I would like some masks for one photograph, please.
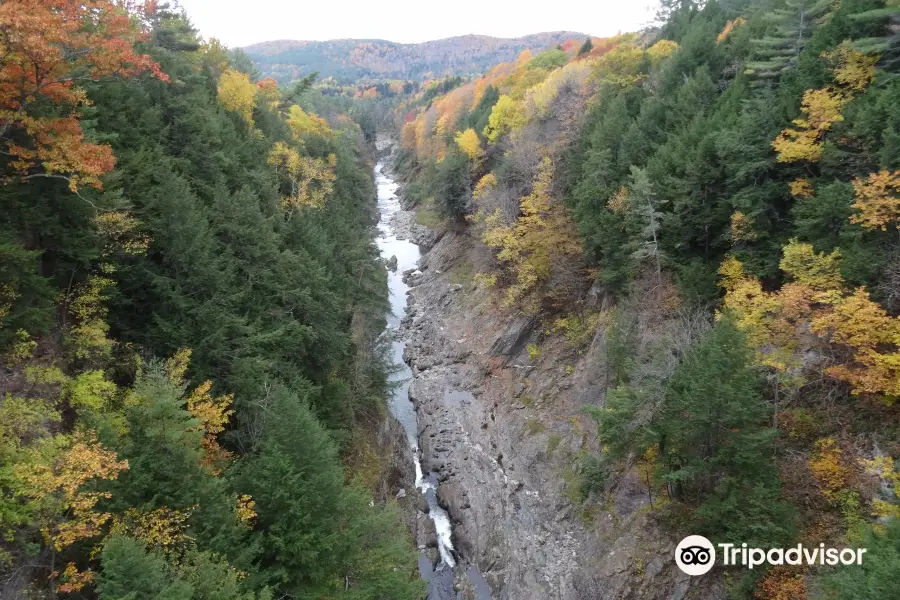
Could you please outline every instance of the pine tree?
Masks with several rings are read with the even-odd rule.
[[[593,48],[593,44],[591,38],[587,38],[580,48],[579,47],[578,56],[580,56],[589,53]]]
[[[768,409],[760,391],[760,381],[752,366],[752,357],[743,334],[725,317],[689,352],[668,383],[663,407],[653,427],[658,442],[663,477],[675,497],[700,504],[694,516],[706,531],[730,539],[752,540],[759,543],[776,543],[788,539],[792,519],[790,509],[780,501],[780,484],[774,464],[774,430],[767,426]]]
[[[833,5],[832,0],[786,0],[784,7],[775,9],[765,15],[769,23],[769,34],[762,38],[753,41],[754,47],[753,59],[746,64],[746,70],[761,80],[769,80],[776,79],[797,65],[799,58],[815,27],[820,24]]]

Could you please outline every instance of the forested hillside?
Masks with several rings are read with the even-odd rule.
[[[585,39],[585,34],[566,32],[552,32],[507,39],[475,35],[462,36],[414,44],[403,44],[382,40],[332,40],[323,42],[286,40],[260,43],[244,48],[248,55],[256,61],[263,76],[271,76],[284,84],[314,72],[318,72],[322,78],[333,77],[341,83],[349,83],[363,78],[413,80],[480,73],[498,62],[510,60],[523,50],[540,51],[563,43],[572,38]]]
[[[386,366],[375,343],[386,307],[386,282],[371,232],[374,196],[368,145],[358,123],[301,86],[285,93],[270,79],[254,81],[247,56],[198,37],[182,14],[105,0],[79,2],[10,0],[0,6],[0,333],[0,598],[98,598],[102,600],[320,598],[376,599],[421,597],[413,551],[399,529],[396,507],[372,503],[372,492],[360,482],[378,481],[378,460],[367,460],[371,473],[353,469],[355,448],[383,421]]]
[[[597,40],[575,48],[528,52],[434,98],[410,97],[397,112],[396,123],[403,151],[398,162],[420,222],[476,237],[492,258],[468,275],[473,290],[492,290],[496,314],[520,313],[540,321],[539,340],[555,349],[557,337],[570,350],[559,359],[576,361],[589,348],[603,347],[605,390],[582,407],[596,425],[596,434],[583,437],[575,468],[565,474],[565,496],[577,504],[587,528],[605,511],[615,520],[610,484],[630,473],[645,485],[654,519],[682,533],[701,533],[713,540],[766,548],[802,544],[866,547],[871,558],[860,568],[834,570],[784,566],[765,571],[726,570],[725,581],[733,596],[765,600],[815,598],[895,598],[900,551],[900,201],[900,7],[895,0],[664,2],[659,32]],[[527,346],[532,363],[541,358],[541,342]],[[529,436],[553,424],[529,421]]]

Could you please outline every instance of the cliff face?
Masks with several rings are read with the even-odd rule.
[[[423,469],[437,471],[440,483],[438,495],[454,522],[454,544],[460,555],[483,572],[495,600],[655,599],[720,598],[725,596],[723,582],[715,576],[689,578],[678,570],[671,556],[680,537],[657,517],[660,498],[651,498],[636,468],[625,467],[585,501],[578,491],[580,476],[573,467],[579,454],[596,447],[593,422],[580,409],[585,403],[602,404],[606,381],[606,340],[601,327],[585,349],[573,351],[561,335],[548,334],[538,322],[495,305],[489,290],[479,289],[472,277],[490,257],[488,249],[466,232],[424,230],[413,225],[413,236],[424,243],[420,271],[406,274],[411,287],[408,313],[403,325],[408,341],[405,357],[415,374],[409,393],[416,406]],[[591,301],[601,306],[605,300],[596,296]]]

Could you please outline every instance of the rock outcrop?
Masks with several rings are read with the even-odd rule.
[[[448,511],[454,526],[454,545],[461,559],[456,586],[465,594],[472,594],[472,583],[459,572],[470,562],[481,571],[494,600],[715,599],[725,597],[722,579],[714,575],[691,579],[678,570],[672,558],[677,536],[654,518],[647,487],[634,472],[624,472],[607,483],[602,493],[584,503],[577,493],[576,457],[592,443],[593,426],[580,409],[586,403],[602,403],[605,387],[605,339],[599,333],[581,355],[568,351],[560,340],[546,339],[535,319],[500,310],[486,291],[459,276],[486,262],[487,249],[464,233],[451,231],[426,237],[434,242],[420,262],[420,269],[403,274],[410,286],[408,311],[401,328],[407,341],[405,357],[415,375],[409,393],[416,407],[423,470],[437,473],[439,503]],[[531,360],[526,347],[540,341],[541,357]],[[411,239],[423,236],[411,220]]]

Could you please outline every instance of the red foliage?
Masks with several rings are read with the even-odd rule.
[[[86,143],[78,119],[77,108],[87,103],[84,91],[78,87],[78,82],[93,81],[110,76],[130,77],[148,71],[161,80],[168,81],[168,77],[151,57],[134,51],[135,43],[146,40],[145,19],[156,9],[153,1],[139,6],[130,0],[4,0],[0,5],[0,48],[0,150],[12,156],[10,170],[26,179],[36,176],[60,176],[68,179],[74,191],[80,182],[100,188],[99,177],[115,166],[110,147]],[[40,106],[44,115],[48,105],[57,107],[55,116],[34,117],[34,109]]]

